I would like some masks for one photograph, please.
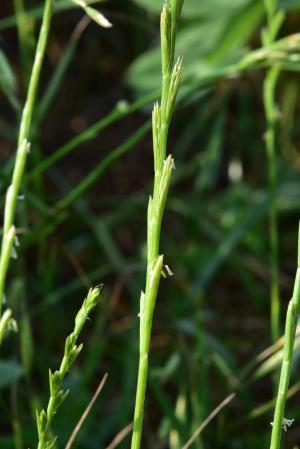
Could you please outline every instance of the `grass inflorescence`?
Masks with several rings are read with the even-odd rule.
[[[172,173],[174,166],[174,161],[171,155],[166,158],[168,132],[182,73],[182,60],[180,56],[174,65],[175,44],[177,24],[183,4],[183,0],[175,0],[165,3],[161,15],[160,27],[161,31],[162,90],[161,99],[161,104],[155,103],[152,115],[154,173],[154,180],[153,195],[149,198],[147,218],[147,266],[145,291],[141,292],[139,317],[140,323],[140,333],[139,362],[133,432],[131,445],[131,449],[139,449],[141,442],[146,387],[147,383],[148,363],[153,315],[160,281],[164,267],[164,258],[160,253],[160,238],[162,221]]]
[[[28,88],[27,98],[23,109],[19,131],[18,144],[11,184],[8,188],[5,201],[3,230],[0,259],[0,318],[1,328],[4,328],[4,324],[7,320],[1,322],[3,315],[1,315],[4,299],[6,277],[12,250],[16,236],[16,229],[14,223],[16,206],[25,168],[27,158],[30,151],[30,130],[35,104],[38,86],[49,33],[52,14],[53,0],[46,0],[40,33],[36,49],[35,56]],[[0,343],[3,338],[0,334]]]
[[[59,369],[53,372],[49,371],[49,376],[50,396],[47,408],[37,412],[38,445],[37,449],[50,449],[54,445],[56,438],[51,435],[51,423],[60,406],[68,394],[68,390],[63,390],[62,384],[65,377],[77,357],[82,350],[83,344],[77,345],[77,341],[81,331],[87,320],[90,314],[97,304],[99,300],[100,292],[100,287],[90,289],[82,305],[75,318],[75,324],[73,332],[66,338],[65,344],[64,353]]]
[[[2,240],[0,259],[0,428],[0,446],[9,449],[57,449],[66,441],[66,448],[84,447],[181,448],[268,447],[278,449],[297,447],[300,383],[295,376],[300,349],[300,328],[297,324],[300,300],[300,254],[292,297],[287,307],[294,266],[295,236],[299,213],[299,170],[298,137],[300,37],[298,23],[299,2],[274,0],[254,1],[216,0],[209,2],[186,0],[148,1],[44,0],[36,7],[23,0],[2,3],[5,17],[0,19],[0,89],[1,93],[0,136],[0,201],[3,212]],[[99,279],[105,283],[105,306],[85,333],[85,355],[74,363],[81,350],[80,333],[100,297]],[[74,298],[83,296],[83,290],[88,292],[69,337],[66,330],[73,323]],[[107,377],[93,390],[103,370],[110,374],[105,399],[97,400]],[[287,308],[285,332],[282,336],[283,311]],[[76,392],[69,399],[67,386]],[[171,275],[173,282],[160,282]]]

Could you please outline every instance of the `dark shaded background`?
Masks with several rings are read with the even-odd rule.
[[[210,425],[193,447],[222,448],[267,447],[273,410],[274,389],[272,385],[278,361],[272,350],[263,357],[261,353],[270,346],[269,301],[269,244],[267,168],[263,137],[265,126],[262,98],[263,68],[243,72],[235,77],[221,77],[202,86],[197,77],[208,67],[220,67],[238,60],[245,53],[259,47],[264,15],[260,1],[245,0],[239,5],[224,24],[230,0],[225,4],[195,16],[183,14],[180,32],[195,33],[183,45],[186,73],[192,90],[181,98],[171,127],[169,148],[175,157],[176,167],[162,232],[162,250],[175,276],[162,281],[154,322],[143,447],[179,449],[206,416],[233,390],[237,397]],[[138,355],[138,311],[139,295],[144,283],[147,198],[152,184],[152,144],[150,132],[125,155],[117,159],[90,188],[62,212],[56,204],[84,180],[95,166],[149,119],[153,101],[104,130],[53,165],[42,176],[34,176],[24,184],[25,201],[19,204],[17,219],[21,230],[19,256],[12,264],[7,295],[19,322],[19,332],[9,338],[2,350],[0,369],[1,448],[35,447],[34,408],[45,406],[48,396],[48,367],[54,368],[59,364],[66,335],[71,331],[74,317],[89,286],[104,282],[103,300],[83,334],[84,350],[66,382],[71,391],[54,423],[54,430],[59,436],[57,448],[63,446],[105,372],[109,373],[107,384],[80,433],[75,448],[105,448],[115,435],[132,420]],[[147,52],[159,44],[159,18],[150,4],[144,9],[138,1],[105,1],[100,9],[113,23],[113,29],[105,30],[91,22],[81,35],[75,52],[43,121],[32,129],[32,149],[27,168],[28,174],[39,163],[92,124],[105,116],[121,101],[131,102],[151,91],[159,76],[159,68]],[[300,185],[299,176],[298,74],[296,70],[282,72],[278,90],[278,106],[281,112],[277,130],[279,231],[280,237],[280,277],[282,301],[282,325],[293,282],[295,267]],[[41,100],[83,14],[80,10],[71,9],[54,16],[39,94]],[[26,72],[35,47],[28,44],[26,61],[21,61],[16,28],[3,26],[2,19],[14,14],[12,2],[1,1],[0,46],[9,60],[16,78],[17,95],[23,103],[26,90]],[[9,181],[19,120],[3,94],[0,99],[1,205]],[[297,339],[292,385],[296,385],[288,405],[288,418],[299,418],[298,368],[299,344]],[[282,6],[291,6],[280,36],[298,32],[300,21],[297,2],[282,2]],[[295,448],[299,442],[299,429],[296,424],[285,436],[286,448]],[[29,17],[28,28],[36,36],[40,21]],[[141,59],[148,56],[144,70],[138,69]],[[242,173],[236,179],[232,172],[235,166]],[[38,3],[27,1],[26,7],[29,11]],[[20,434],[22,443],[18,446],[13,437]],[[122,446],[129,447],[129,435]],[[196,53],[206,46],[206,53]]]

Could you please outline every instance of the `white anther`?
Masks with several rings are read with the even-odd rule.
[[[164,266],[166,270],[168,275],[171,276],[175,275],[174,274],[171,270],[168,265],[166,265]]]
[[[285,432],[287,431],[289,427],[291,427],[295,420],[294,419],[290,419],[284,418],[282,420],[282,428]],[[270,424],[272,427],[274,423],[272,422]]]

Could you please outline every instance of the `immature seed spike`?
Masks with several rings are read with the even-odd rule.
[[[169,117],[167,113],[167,108],[170,89],[174,56],[176,29],[175,18],[179,14],[183,1],[172,0],[164,4],[161,16],[161,39],[162,81],[161,106],[155,105],[152,118],[153,130],[154,158],[155,174],[154,178],[153,195],[149,200],[147,222],[147,265],[145,294],[141,296],[140,317],[140,347],[138,375],[132,437],[131,444],[131,449],[140,449],[142,433],[145,398],[147,380],[151,334],[153,316],[160,280],[163,273],[163,256],[159,256],[160,236],[165,204],[174,162],[171,156],[164,160],[167,153],[167,143],[170,117],[172,108],[172,101],[169,102]],[[177,78],[173,79],[171,100],[175,101],[177,92],[176,83],[179,83],[177,70],[179,65],[176,65]]]
[[[169,155],[163,164],[163,169],[161,177],[158,191],[157,206],[157,211],[158,215],[162,215],[165,205],[168,192],[173,168],[173,160],[171,155]]]
[[[47,425],[47,415],[44,409],[42,409],[40,413],[37,410],[37,422],[38,434],[41,436],[45,433]]]
[[[269,16],[273,16],[275,14],[277,6],[277,0],[264,0],[265,7],[267,12]]]
[[[58,392],[61,387],[62,379],[61,373],[59,371],[55,371],[53,374],[49,368],[49,380],[50,390],[51,396],[55,396]]]
[[[170,121],[173,113],[176,99],[180,82],[181,81],[183,64],[183,60],[182,56],[179,56],[174,66],[172,73],[169,92],[167,103],[167,108],[166,113],[168,122]]]
[[[75,324],[74,333],[77,337],[80,332],[89,314],[97,304],[99,300],[100,293],[102,286],[101,284],[99,287],[92,288],[89,290],[87,295],[82,305],[75,318]]]
[[[148,314],[149,313],[153,312],[159,284],[161,276],[163,265],[163,255],[159,255],[155,261],[153,263],[152,268],[150,272],[150,276],[149,289],[148,300],[145,306],[148,310]]]
[[[170,4],[172,16],[173,20],[177,22],[180,16],[184,0],[170,0]]]
[[[169,72],[172,61],[171,62],[172,53],[171,48],[172,50],[172,29],[171,10],[169,4],[165,2],[161,15],[161,43],[162,65],[162,74],[166,74]]]
[[[153,140],[154,162],[154,166],[155,172],[162,170],[163,158],[161,150],[161,110],[160,106],[158,102],[156,102],[153,109],[152,116],[152,124]]]
[[[87,297],[87,304],[88,312],[89,312],[98,304],[99,300],[100,292],[103,286],[103,284],[102,284],[98,286],[89,290]]]
[[[83,347],[82,343],[77,346],[77,341],[81,330],[88,317],[89,312],[94,308],[98,301],[101,286],[91,289],[90,289],[75,319],[75,324],[73,332],[66,338],[64,353],[59,369],[53,372],[49,371],[50,396],[46,412],[42,410],[41,412],[37,414],[37,422],[39,438],[38,449],[46,449],[52,447],[55,441],[49,434],[51,423],[58,409],[66,397],[69,391],[68,390],[64,391],[62,388],[62,383],[65,376],[76,358]]]

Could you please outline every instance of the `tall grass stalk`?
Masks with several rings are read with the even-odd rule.
[[[295,51],[299,46],[300,34],[295,34],[291,37],[285,38],[277,41],[268,47],[263,47],[248,53],[238,61],[232,64],[214,68],[208,73],[200,73],[197,81],[193,83],[193,87],[191,91],[185,92],[181,99],[183,100],[194,91],[205,85],[209,85],[221,78],[236,76],[247,70],[254,70],[278,62],[284,67],[288,67],[293,71],[293,65],[297,64],[297,54]],[[86,142],[99,136],[99,133],[116,122],[128,116],[159,97],[160,92],[157,89],[132,103],[120,101],[116,105],[105,117],[98,120],[59,148],[53,151],[51,155],[45,158],[27,174],[25,176],[25,181],[32,181],[37,175],[41,174],[61,159],[69,154]],[[53,98],[53,93],[57,88],[56,82],[58,82],[55,75],[38,106],[38,116],[37,121],[40,122]]]
[[[270,299],[271,315],[271,337],[273,342],[277,341],[280,336],[280,297],[278,256],[278,222],[277,199],[277,178],[276,155],[276,125],[278,114],[275,97],[276,88],[280,72],[280,67],[274,64],[267,72],[263,88],[263,93],[264,105],[267,127],[265,138],[268,163],[268,181],[270,198],[269,213],[270,239],[270,257],[271,279]],[[283,11],[277,11],[277,0],[264,0],[267,17],[267,25],[262,34],[263,45],[267,47],[271,46],[276,39],[279,30],[284,18]]]
[[[62,381],[80,352],[83,346],[81,343],[78,347],[76,344],[80,333],[91,312],[97,304],[99,300],[100,288],[98,287],[89,290],[88,294],[75,318],[75,324],[73,332],[67,337],[65,344],[64,355],[60,365],[60,368],[53,373],[49,370],[50,397],[46,411],[44,409],[37,413],[38,444],[37,449],[50,449],[54,445],[56,438],[51,436],[50,428],[53,419],[58,409],[68,394],[68,390],[64,391],[62,388]]]
[[[177,24],[184,0],[170,0],[164,4],[161,16],[161,48],[162,70],[162,87],[161,104],[155,103],[152,115],[154,170],[154,182],[153,195],[149,197],[147,220],[147,267],[145,292],[142,291],[140,299],[140,337],[139,362],[133,430],[131,445],[131,449],[139,449],[141,444],[145,396],[148,370],[148,357],[150,345],[153,314],[163,267],[163,256],[159,254],[160,236],[162,220],[172,172],[174,166],[174,162],[171,155],[166,158],[168,132],[177,94],[182,72],[182,57],[174,64],[174,55]]]
[[[286,316],[283,359],[282,364],[278,390],[275,409],[271,439],[270,449],[279,449],[280,445],[282,429],[286,424],[286,420],[284,417],[285,406],[287,398],[290,377],[292,362],[292,358],[296,332],[297,322],[297,317],[300,307],[300,227],[299,225],[298,244],[298,254],[297,267],[292,298],[289,303]]]
[[[27,97],[23,111],[20,125],[17,151],[11,183],[7,191],[5,204],[4,215],[3,234],[2,239],[0,261],[0,328],[3,327],[4,314],[2,317],[2,311],[4,299],[4,293],[6,277],[9,265],[10,257],[14,242],[16,232],[14,222],[16,205],[28,154],[30,149],[29,138],[30,129],[40,75],[46,48],[52,14],[53,0],[46,0],[41,28],[36,49],[34,61],[28,89]],[[3,329],[4,334],[6,329]]]

